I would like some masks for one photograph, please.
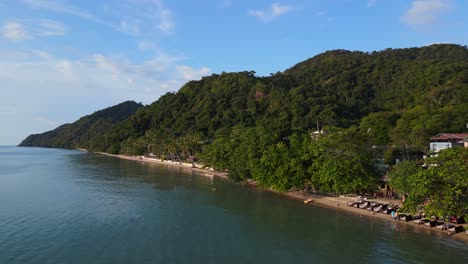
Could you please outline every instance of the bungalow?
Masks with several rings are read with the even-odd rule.
[[[464,142],[464,138],[468,137],[468,133],[440,133],[435,136],[431,137],[430,150],[430,151],[434,152],[438,152],[441,150],[448,148],[457,147],[457,146],[464,147],[462,146],[468,147]]]

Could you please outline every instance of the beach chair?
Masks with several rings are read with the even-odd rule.
[[[449,232],[458,233],[463,231],[463,226],[461,225],[450,225],[452,226],[448,227],[448,230]]]
[[[447,230],[451,225],[449,225],[442,221],[437,221],[436,224],[436,228],[443,230]]]
[[[360,210],[361,209],[365,209],[370,203],[369,202],[365,202],[359,205]]]
[[[424,221],[424,225],[431,227],[437,226],[436,225],[437,222],[433,220],[425,219]]]
[[[413,220],[413,219],[412,215],[408,214],[400,214],[400,220],[406,221],[407,222]]]

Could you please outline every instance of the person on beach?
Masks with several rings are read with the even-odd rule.
[[[395,212],[393,209],[391,213],[392,220],[395,220]]]

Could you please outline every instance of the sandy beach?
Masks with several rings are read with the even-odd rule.
[[[272,191],[287,198],[296,200],[302,203],[306,200],[308,205],[326,207],[344,211],[354,214],[367,217],[391,221],[398,225],[403,229],[407,228],[410,229],[414,228],[418,230],[418,232],[423,232],[441,237],[449,237],[463,242],[468,245],[468,235],[465,231],[455,234],[440,230],[439,228],[416,224],[412,221],[392,220],[391,216],[386,214],[371,212],[371,211],[348,206],[346,202],[356,199],[352,197],[337,197],[317,195],[312,194],[299,191],[292,191],[284,193],[280,193]],[[189,171],[196,172],[204,176],[217,177],[225,180],[229,180],[226,172],[214,171],[192,166],[192,164],[168,161],[164,161],[157,159],[138,156],[117,155],[100,152],[94,152],[97,154],[114,157],[127,160],[157,164],[185,169]],[[377,199],[371,199],[368,201],[375,201],[379,203],[391,203],[401,205],[401,200]],[[255,182],[244,182],[243,184],[251,186],[255,186]]]
[[[168,166],[180,168],[185,169],[189,171],[194,171],[206,176],[214,176],[228,180],[227,173],[218,171],[210,170],[205,169],[197,167],[193,167],[190,163],[175,162],[167,160],[165,161],[159,159],[153,158],[149,158],[141,156],[130,156],[119,154],[112,154],[101,152],[94,152],[92,153],[108,156],[114,157],[122,159],[135,161],[140,162],[150,163]],[[86,150],[79,149],[79,150],[86,151]]]

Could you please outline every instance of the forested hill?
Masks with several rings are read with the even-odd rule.
[[[77,121],[71,124],[65,124],[45,133],[31,135],[21,142],[19,146],[32,146],[45,147],[68,148],[88,148],[90,144],[102,134],[106,133],[114,126],[123,120],[127,119],[139,109],[144,106],[133,101],[127,101],[117,105],[98,111],[90,115],[84,116]]]
[[[164,159],[190,160],[196,154],[204,164],[220,170],[228,170],[231,179],[253,178],[261,186],[282,190],[311,184],[317,190],[337,193],[358,192],[375,188],[377,177],[373,160],[385,150],[384,156],[388,163],[396,158],[406,159],[413,154],[427,152],[430,137],[440,132],[465,132],[468,119],[468,50],[466,46],[443,44],[420,48],[392,49],[369,53],[341,50],[328,51],[296,65],[286,71],[259,78],[253,71],[216,74],[186,83],[178,92],[165,94],[153,103],[136,111],[139,105],[130,103],[134,114],[116,124],[105,118],[94,118],[97,113],[47,133],[28,137],[21,145],[86,148],[91,150],[134,155],[151,154]],[[318,124],[325,134],[313,134]]]
[[[143,146],[160,146],[152,151],[161,154],[180,152],[194,154],[194,142],[210,142],[218,137],[224,137],[232,133],[232,127],[262,127],[279,140],[295,133],[305,133],[315,129],[316,125],[347,128],[355,126],[369,132],[367,136],[372,138],[376,145],[402,146],[413,151],[426,151],[429,137],[439,132],[463,132],[468,118],[468,51],[466,46],[440,44],[421,48],[391,49],[369,53],[340,50],[329,51],[302,62],[287,70],[267,77],[257,77],[254,72],[225,73],[215,74],[186,84],[176,93],[168,93],[117,126],[89,146],[95,150],[130,153],[143,151]]]

